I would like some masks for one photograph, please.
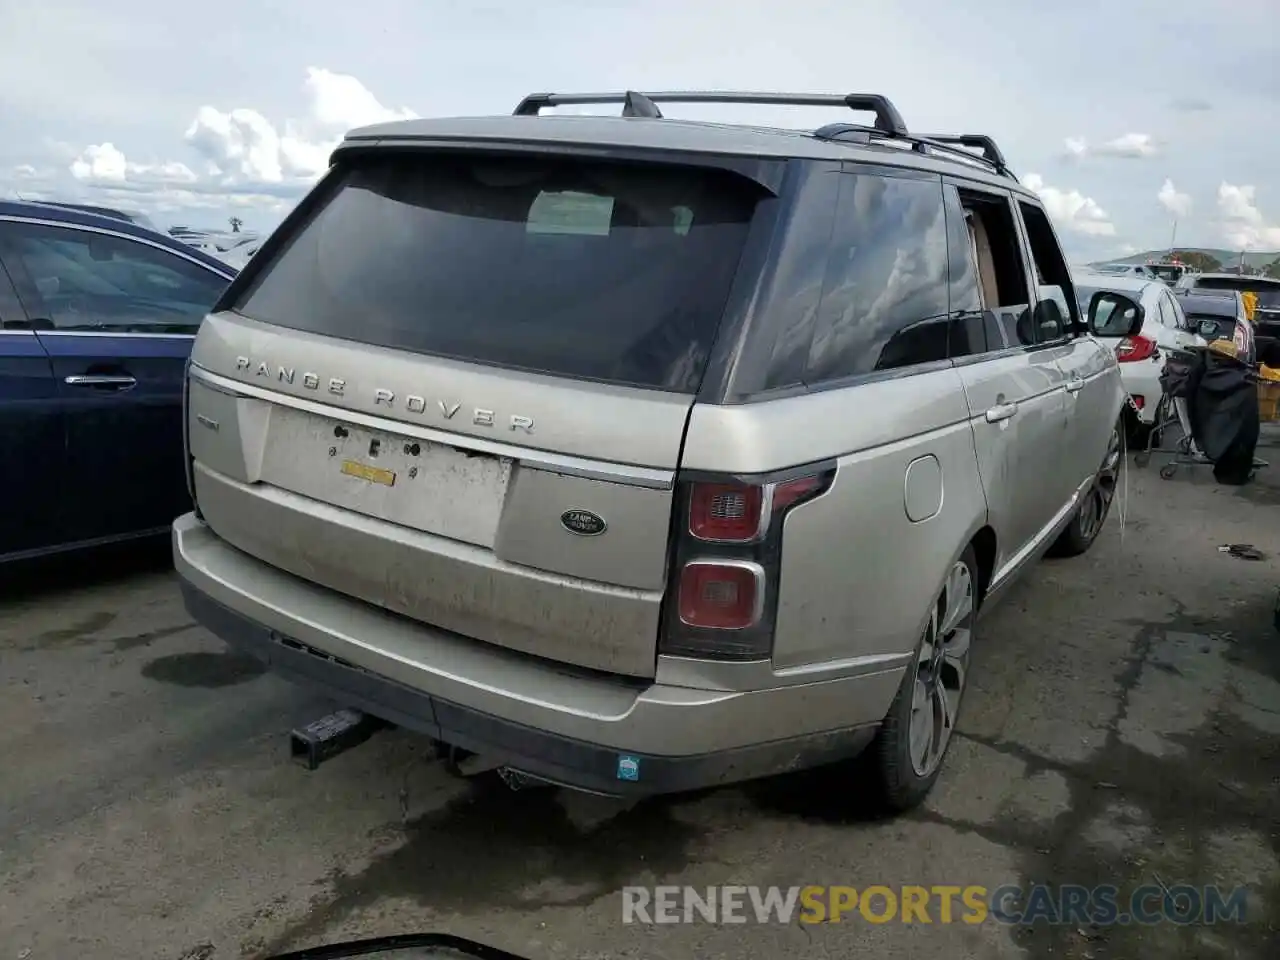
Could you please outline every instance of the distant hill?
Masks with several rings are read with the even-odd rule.
[[[1181,252],[1198,252],[1213,257],[1225,266],[1235,266],[1239,261],[1241,252],[1215,248],[1199,248],[1180,246],[1176,248]],[[1113,263],[1142,264],[1151,259],[1158,259],[1163,257],[1169,252],[1165,249],[1148,251],[1121,258],[1099,261],[1093,263]],[[1247,267],[1262,268],[1280,258],[1280,250],[1270,252],[1247,252],[1243,258]]]

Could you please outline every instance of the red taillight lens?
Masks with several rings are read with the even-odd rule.
[[[760,532],[764,490],[758,486],[706,483],[694,483],[691,490],[689,514],[689,533],[703,542],[732,543],[745,543],[754,540]]]
[[[1119,362],[1134,362],[1150,359],[1156,352],[1156,343],[1153,339],[1140,335],[1123,338],[1116,348],[1116,354]]]
[[[1143,410],[1145,407],[1145,397],[1142,395],[1132,394],[1131,399],[1135,407],[1139,410]]]
[[[711,629],[742,629],[752,626],[758,621],[763,597],[763,570],[757,564],[743,561],[708,561],[691,561],[682,569],[679,585],[679,613],[681,621],[689,626]]]

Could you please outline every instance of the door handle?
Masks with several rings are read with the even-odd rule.
[[[1074,395],[1081,391],[1085,385],[1085,381],[1082,379],[1072,379],[1067,382],[1065,388],[1067,392]]]
[[[999,404],[990,408],[986,411],[985,418],[987,422],[992,424],[1008,420],[1016,414],[1018,407],[1016,403],[1008,403],[1006,404]]]
[[[67,385],[74,386],[100,387],[121,390],[130,388],[136,385],[136,378],[126,375],[92,375],[73,375],[65,377],[64,381]]]

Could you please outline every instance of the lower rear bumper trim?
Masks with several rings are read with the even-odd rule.
[[[376,674],[269,629],[235,612],[183,579],[181,587],[186,607],[195,619],[234,648],[260,660],[283,677],[323,691],[335,699],[410,730],[496,760],[503,765],[547,782],[608,796],[637,796],[689,791],[793,771],[852,757],[873,738],[876,726],[862,726],[705,754],[676,756],[629,753],[528,727],[450,702]]]

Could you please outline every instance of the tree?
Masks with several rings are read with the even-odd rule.
[[[1280,279],[1280,255],[1262,269],[1262,274],[1267,277],[1271,278]]]
[[[228,219],[233,233],[238,233],[244,221],[237,217],[233,216]]]
[[[1212,256],[1197,250],[1180,250],[1174,252],[1174,257],[1193,269],[1203,272],[1219,272],[1222,268],[1222,263]]]

